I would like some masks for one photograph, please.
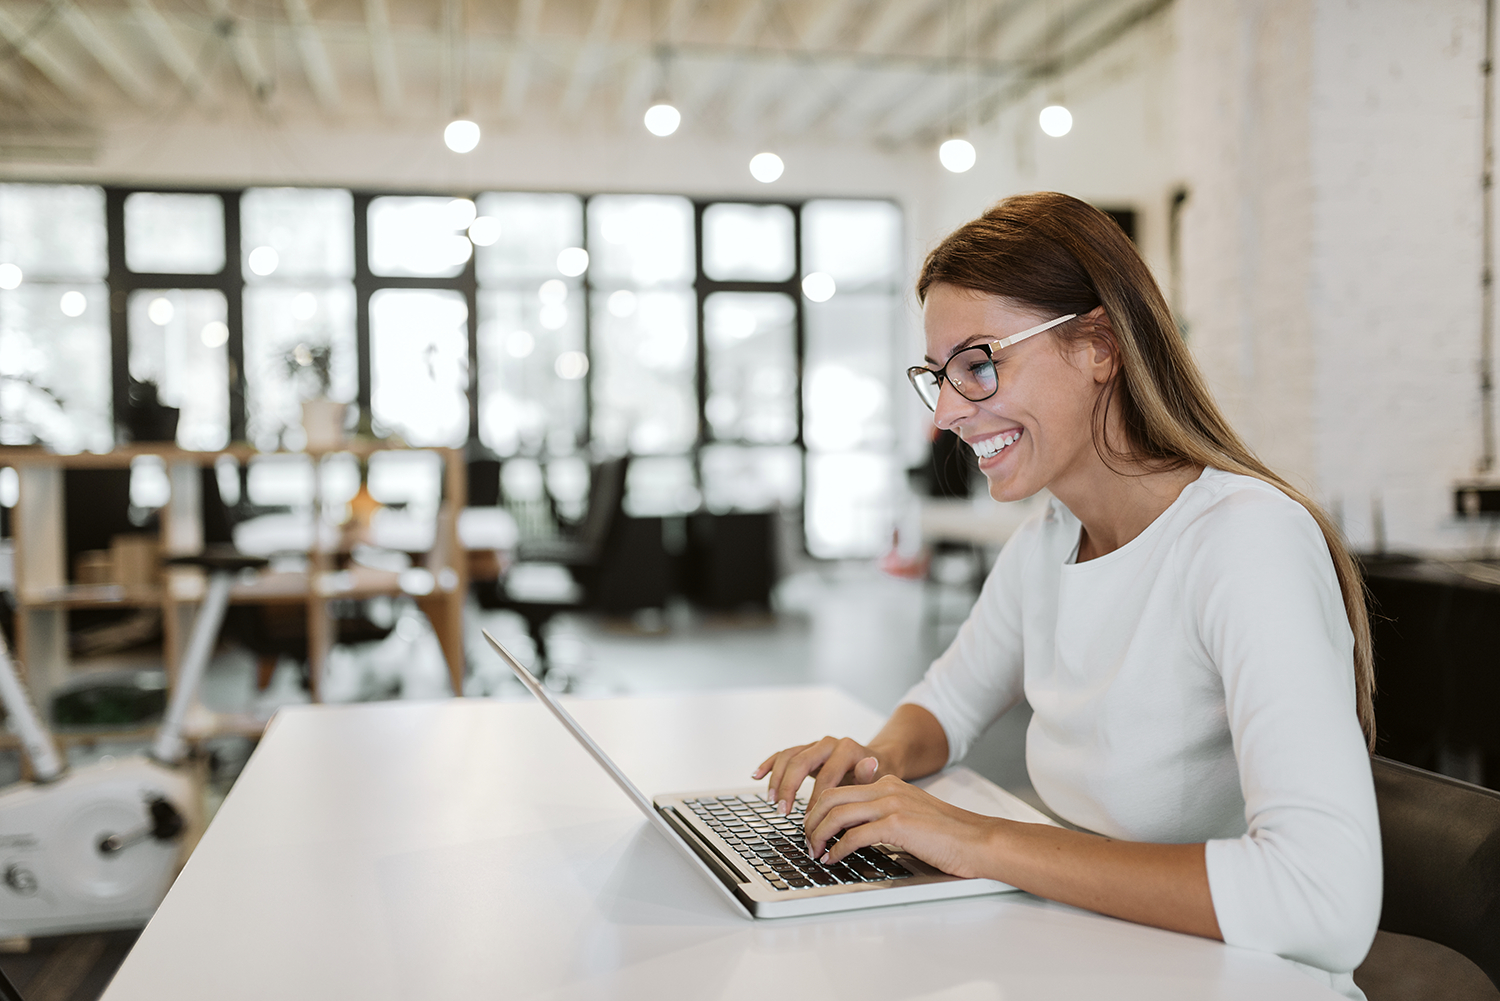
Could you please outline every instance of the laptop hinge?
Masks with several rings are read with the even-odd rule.
[[[673,806],[658,807],[658,812],[682,835],[683,839],[722,881],[733,891],[750,880],[741,875],[737,867],[711,844],[707,843],[680,815]]]

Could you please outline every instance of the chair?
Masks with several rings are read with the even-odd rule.
[[[567,537],[523,539],[517,549],[517,561],[492,590],[486,588],[477,593],[482,607],[508,609],[520,614],[527,624],[528,633],[536,649],[535,674],[544,678],[549,667],[545,626],[558,613],[586,608],[609,544],[621,524],[628,458],[616,458],[597,463],[591,472],[588,508],[576,532]],[[564,567],[577,586],[565,594],[552,587],[536,593],[522,584],[529,579],[536,579],[526,571],[543,566]]]
[[[1377,756],[1372,761],[1384,852],[1384,900],[1379,927],[1383,931],[1425,939],[1444,945],[1470,959],[1500,988],[1500,793]]]

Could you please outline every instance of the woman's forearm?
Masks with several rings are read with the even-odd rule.
[[[1039,896],[1143,924],[1215,939],[1222,939],[1211,897],[1203,844],[1154,844],[1118,841],[1091,834],[1042,825],[998,821],[985,854],[992,869],[985,874]]]
[[[913,704],[904,704],[897,707],[880,731],[868,746],[879,762],[877,775],[893,774],[902,779],[911,780],[936,772],[948,763],[949,750],[946,735],[940,723],[928,710]]]

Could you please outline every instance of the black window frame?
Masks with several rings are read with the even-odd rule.
[[[113,412],[117,426],[129,424],[129,337],[127,307],[131,293],[145,289],[210,289],[222,292],[226,305],[230,441],[245,441],[248,422],[244,360],[244,272],[240,209],[243,192],[262,186],[103,185],[109,268],[105,279],[109,298]],[[807,304],[800,285],[804,276],[803,210],[810,201],[888,201],[900,207],[895,199],[865,197],[791,198],[687,195],[693,210],[695,315],[697,432],[690,457],[696,479],[702,483],[701,453],[708,444],[757,444],[715,438],[707,420],[708,358],[704,322],[707,297],[719,292],[778,293],[788,295],[794,303],[796,435],[791,444],[799,450],[802,470],[799,509],[807,504],[808,451],[804,435]],[[373,380],[369,307],[374,293],[388,289],[452,290],[462,294],[467,308],[468,363],[467,394],[469,426],[464,448],[472,458],[508,459],[484,447],[479,438],[479,288],[475,254],[471,254],[459,274],[451,277],[381,276],[371,270],[369,254],[369,208],[378,197],[478,198],[494,189],[467,191],[348,187],[337,185],[294,185],[303,188],[347,190],[352,197],[357,388],[356,401],[363,416],[371,414]],[[130,271],[125,258],[124,200],[135,193],[208,194],[220,196],[224,211],[225,266],[216,274],[141,273]],[[711,278],[704,269],[704,211],[716,204],[782,205],[793,214],[794,269],[786,281],[728,281]],[[592,358],[594,289],[590,268],[580,278],[583,300],[583,349]],[[582,212],[580,246],[589,251],[589,213],[595,196],[645,194],[625,191],[536,192],[540,194],[568,194],[579,198]],[[589,450],[593,437],[593,368],[585,379],[582,450]]]

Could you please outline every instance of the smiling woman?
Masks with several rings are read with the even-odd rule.
[[[876,842],[895,845],[955,875],[988,877],[1079,907],[1282,955],[1353,999],[1362,997],[1350,974],[1371,945],[1381,905],[1380,842],[1367,745],[1373,736],[1369,631],[1358,572],[1328,516],[1253,456],[1221,416],[1176,329],[1159,289],[1123,231],[1104,213],[1063,194],[1011,197],[951,235],[929,255],[916,288],[924,309],[928,361],[909,375],[939,425],[972,446],[995,499],[1015,501],[1047,488],[1055,499],[1009,540],[960,634],[868,745],[832,737],[773,753],[755,771],[784,812],[805,777],[816,777],[805,820],[810,847],[827,865]],[[960,760],[982,731],[1024,696],[1033,707],[1026,760],[1036,791],[1074,831],[982,817],[948,806],[905,782]]]

